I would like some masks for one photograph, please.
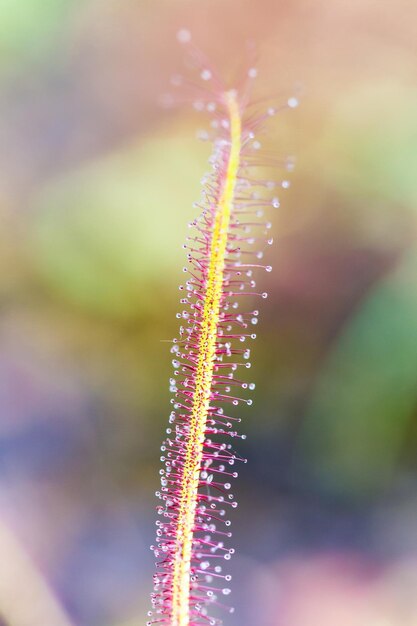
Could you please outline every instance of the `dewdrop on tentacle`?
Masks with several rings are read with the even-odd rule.
[[[261,300],[268,294],[257,290],[254,274],[260,271],[271,272],[272,266],[262,264],[262,247],[273,240],[266,235],[272,225],[261,217],[268,207],[279,208],[279,200],[272,195],[277,184],[285,189],[289,187],[289,181],[262,180],[253,168],[262,158],[263,145],[257,138],[258,129],[271,115],[271,109],[255,110],[248,100],[245,85],[238,90],[227,88],[200,51],[194,49],[190,32],[181,28],[177,40],[187,48],[198,74],[192,106],[210,117],[210,132],[199,133],[202,140],[212,139],[211,171],[203,177],[202,199],[195,205],[201,213],[190,225],[191,230],[184,246],[187,257],[185,285],[181,285],[181,308],[176,317],[182,320],[178,338],[173,340],[173,374],[169,381],[173,408],[170,414],[166,438],[161,447],[161,488],[156,494],[159,499],[156,544],[152,547],[157,561],[149,623],[173,626],[220,625],[219,610],[234,611],[223,603],[231,591],[227,564],[234,552],[231,542],[231,511],[237,507],[232,491],[236,463],[246,462],[235,449],[235,441],[246,437],[237,431],[240,421],[236,407],[253,404],[248,394],[256,385],[246,380],[246,371],[250,366],[250,349],[247,344],[257,338],[252,329],[258,322],[258,312],[251,303],[256,296]],[[257,75],[257,68],[250,67],[245,81],[253,81]],[[185,80],[176,78],[172,84],[184,86]],[[297,104],[291,98],[286,105],[292,109]]]

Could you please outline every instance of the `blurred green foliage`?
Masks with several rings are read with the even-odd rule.
[[[417,256],[414,252],[405,258],[401,265],[374,288],[353,314],[320,371],[304,425],[298,453],[308,458],[324,487],[339,495],[345,491],[363,497],[381,494],[393,480],[412,420],[415,416],[417,357]]]
[[[70,2],[66,0],[26,0],[18,4],[12,0],[3,0],[0,4],[0,66],[3,72],[9,72],[18,68],[20,64],[29,62],[33,63],[34,59],[39,59],[48,52],[55,54],[55,50],[57,39],[66,29],[66,21],[78,2]]]
[[[400,85],[397,79],[356,88],[345,94],[334,111],[327,128],[327,141],[325,136],[324,141],[330,154],[326,174],[330,183],[343,189],[347,202],[353,201],[365,213],[371,208],[373,219],[378,220],[378,216],[372,210],[384,211],[397,206],[416,206],[417,190],[415,182],[415,173],[417,169],[417,157],[415,147],[417,140],[417,118],[415,114],[417,103],[417,89],[412,85]]]
[[[192,131],[186,127],[180,127],[177,135],[164,135],[107,157],[69,175],[45,188],[37,202],[33,234],[33,250],[35,267],[51,289],[100,315],[127,316],[145,312],[149,315],[158,308],[159,290],[171,280],[177,279],[179,269],[185,260],[181,245],[186,233],[186,224],[193,216],[192,204],[199,194],[199,181],[204,170],[205,150],[195,151],[195,140],[190,138]],[[184,179],[191,180],[188,186],[181,184]]]

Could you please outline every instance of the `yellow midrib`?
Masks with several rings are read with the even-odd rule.
[[[224,185],[216,212],[212,238],[200,333],[198,361],[196,371],[195,390],[189,425],[189,437],[187,443],[179,498],[180,502],[177,523],[176,552],[174,559],[172,586],[172,626],[188,626],[190,621],[190,573],[193,537],[199,480],[208,411],[210,402],[218,326],[219,322],[228,231],[240,159],[241,143],[241,118],[235,92],[230,91],[225,94],[226,105],[229,113],[231,146]]]

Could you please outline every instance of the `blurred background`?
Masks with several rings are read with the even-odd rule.
[[[183,53],[176,40],[176,31],[184,26],[227,78],[234,75],[250,38],[259,50],[257,89],[277,102],[301,89],[301,106],[295,112],[283,112],[270,126],[270,139],[278,155],[296,154],[297,167],[273,217],[275,245],[267,252],[274,273],[259,278],[270,294],[262,309],[251,374],[257,385],[252,408],[241,412],[248,437],[238,451],[249,459],[235,487],[240,506],[234,517],[233,602],[237,611],[224,621],[231,626],[407,626],[417,624],[417,244],[417,136],[416,1],[378,0],[50,0],[1,1],[0,12],[0,625],[4,626],[134,626],[145,623],[154,568],[149,545],[153,542],[160,445],[169,414],[170,339],[176,335],[184,241],[210,148],[196,140],[196,132],[208,122],[190,106],[165,110],[156,103],[170,87],[170,76],[183,70]]]

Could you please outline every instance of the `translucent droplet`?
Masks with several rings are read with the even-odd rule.
[[[177,33],[177,40],[181,43],[188,43],[191,39],[191,34],[189,30],[185,28],[181,28]]]
[[[299,100],[295,97],[293,96],[288,99],[287,103],[290,108],[296,108],[299,104]]]
[[[210,70],[208,69],[203,69],[201,73],[201,78],[206,81],[210,80],[212,76],[212,74]]]

